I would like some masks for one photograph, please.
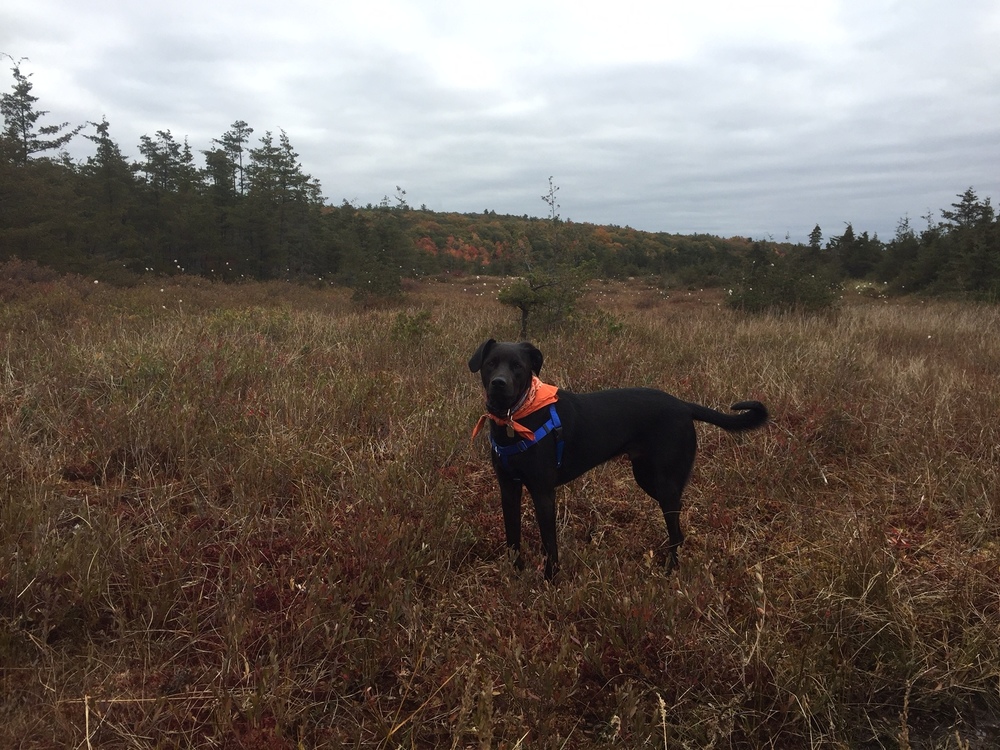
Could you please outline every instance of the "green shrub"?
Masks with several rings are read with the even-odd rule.
[[[751,313],[776,312],[825,312],[836,306],[840,296],[840,284],[831,280],[823,268],[809,259],[795,256],[781,255],[772,251],[762,243],[755,243],[750,256],[749,267],[742,281],[729,291],[727,303],[730,308]]]

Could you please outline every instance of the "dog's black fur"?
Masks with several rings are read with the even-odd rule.
[[[522,490],[527,488],[532,497],[545,555],[545,577],[550,580],[558,570],[555,489],[618,455],[629,455],[636,483],[658,502],[666,521],[669,540],[667,564],[670,570],[678,565],[677,552],[684,538],[679,521],[682,491],[690,475],[696,452],[695,420],[711,423],[732,432],[758,428],[768,420],[767,409],[758,401],[744,401],[731,406],[741,414],[725,414],[697,404],[685,402],[659,390],[648,388],[623,388],[580,394],[559,389],[556,410],[562,423],[563,461],[557,468],[555,436],[547,435],[526,451],[507,458],[506,466],[494,450],[490,454],[500,489],[507,545],[519,570],[524,565],[520,555]],[[481,374],[489,413],[505,418],[530,386],[532,376],[540,373],[544,355],[530,343],[499,343],[489,338],[476,351],[468,362],[470,370]],[[498,445],[512,445],[521,439],[510,436],[506,427],[491,422],[491,436]],[[533,431],[548,421],[548,409],[542,409],[518,421]]]

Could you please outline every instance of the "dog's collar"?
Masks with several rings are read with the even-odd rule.
[[[507,416],[497,416],[488,410],[478,420],[473,430],[472,437],[476,437],[488,420],[492,420],[496,424],[509,427],[517,435],[526,440],[531,440],[534,435],[534,431],[522,425],[517,421],[540,409],[555,403],[558,399],[558,387],[541,382],[537,376],[533,376],[531,383],[519,401],[508,412]]]

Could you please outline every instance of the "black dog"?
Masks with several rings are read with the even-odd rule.
[[[666,521],[669,539],[668,571],[677,566],[677,551],[684,539],[680,526],[681,494],[690,475],[696,452],[695,420],[711,423],[730,431],[751,430],[764,424],[769,416],[765,407],[757,401],[742,401],[731,408],[743,413],[731,415],[678,399],[662,391],[648,388],[625,388],[578,394],[543,384],[537,379],[544,355],[530,343],[499,343],[489,338],[477,350],[468,362],[471,372],[480,372],[486,396],[487,418],[491,419],[492,462],[500,488],[507,547],[512,551],[517,568],[524,568],[520,554],[522,489],[526,487],[532,497],[545,555],[545,577],[550,580],[558,570],[555,489],[616,456],[629,455],[636,483],[658,502]],[[541,409],[530,405],[539,390],[544,392]]]

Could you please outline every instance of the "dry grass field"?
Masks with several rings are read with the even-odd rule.
[[[483,441],[469,442],[483,399],[465,360],[483,338],[514,338],[517,316],[495,302],[496,280],[469,278],[412,285],[398,307],[362,309],[343,292],[272,283],[222,286],[180,278],[123,290],[70,280],[0,285],[0,744],[4,748],[804,748],[983,749],[997,746],[1000,722],[1000,308],[941,302],[854,300],[829,317],[743,317],[724,308],[718,293],[662,292],[636,284],[595,284],[576,323],[534,340],[546,354],[545,379],[574,390],[646,384],[719,408],[748,397],[766,402],[774,423],[739,437],[702,424],[699,457],[685,500],[681,570],[668,576],[654,563],[666,543],[662,516],[621,461],[600,468],[560,492],[561,573],[554,585],[544,583],[530,503],[524,505],[528,569],[518,575],[505,558],[499,503]]]

